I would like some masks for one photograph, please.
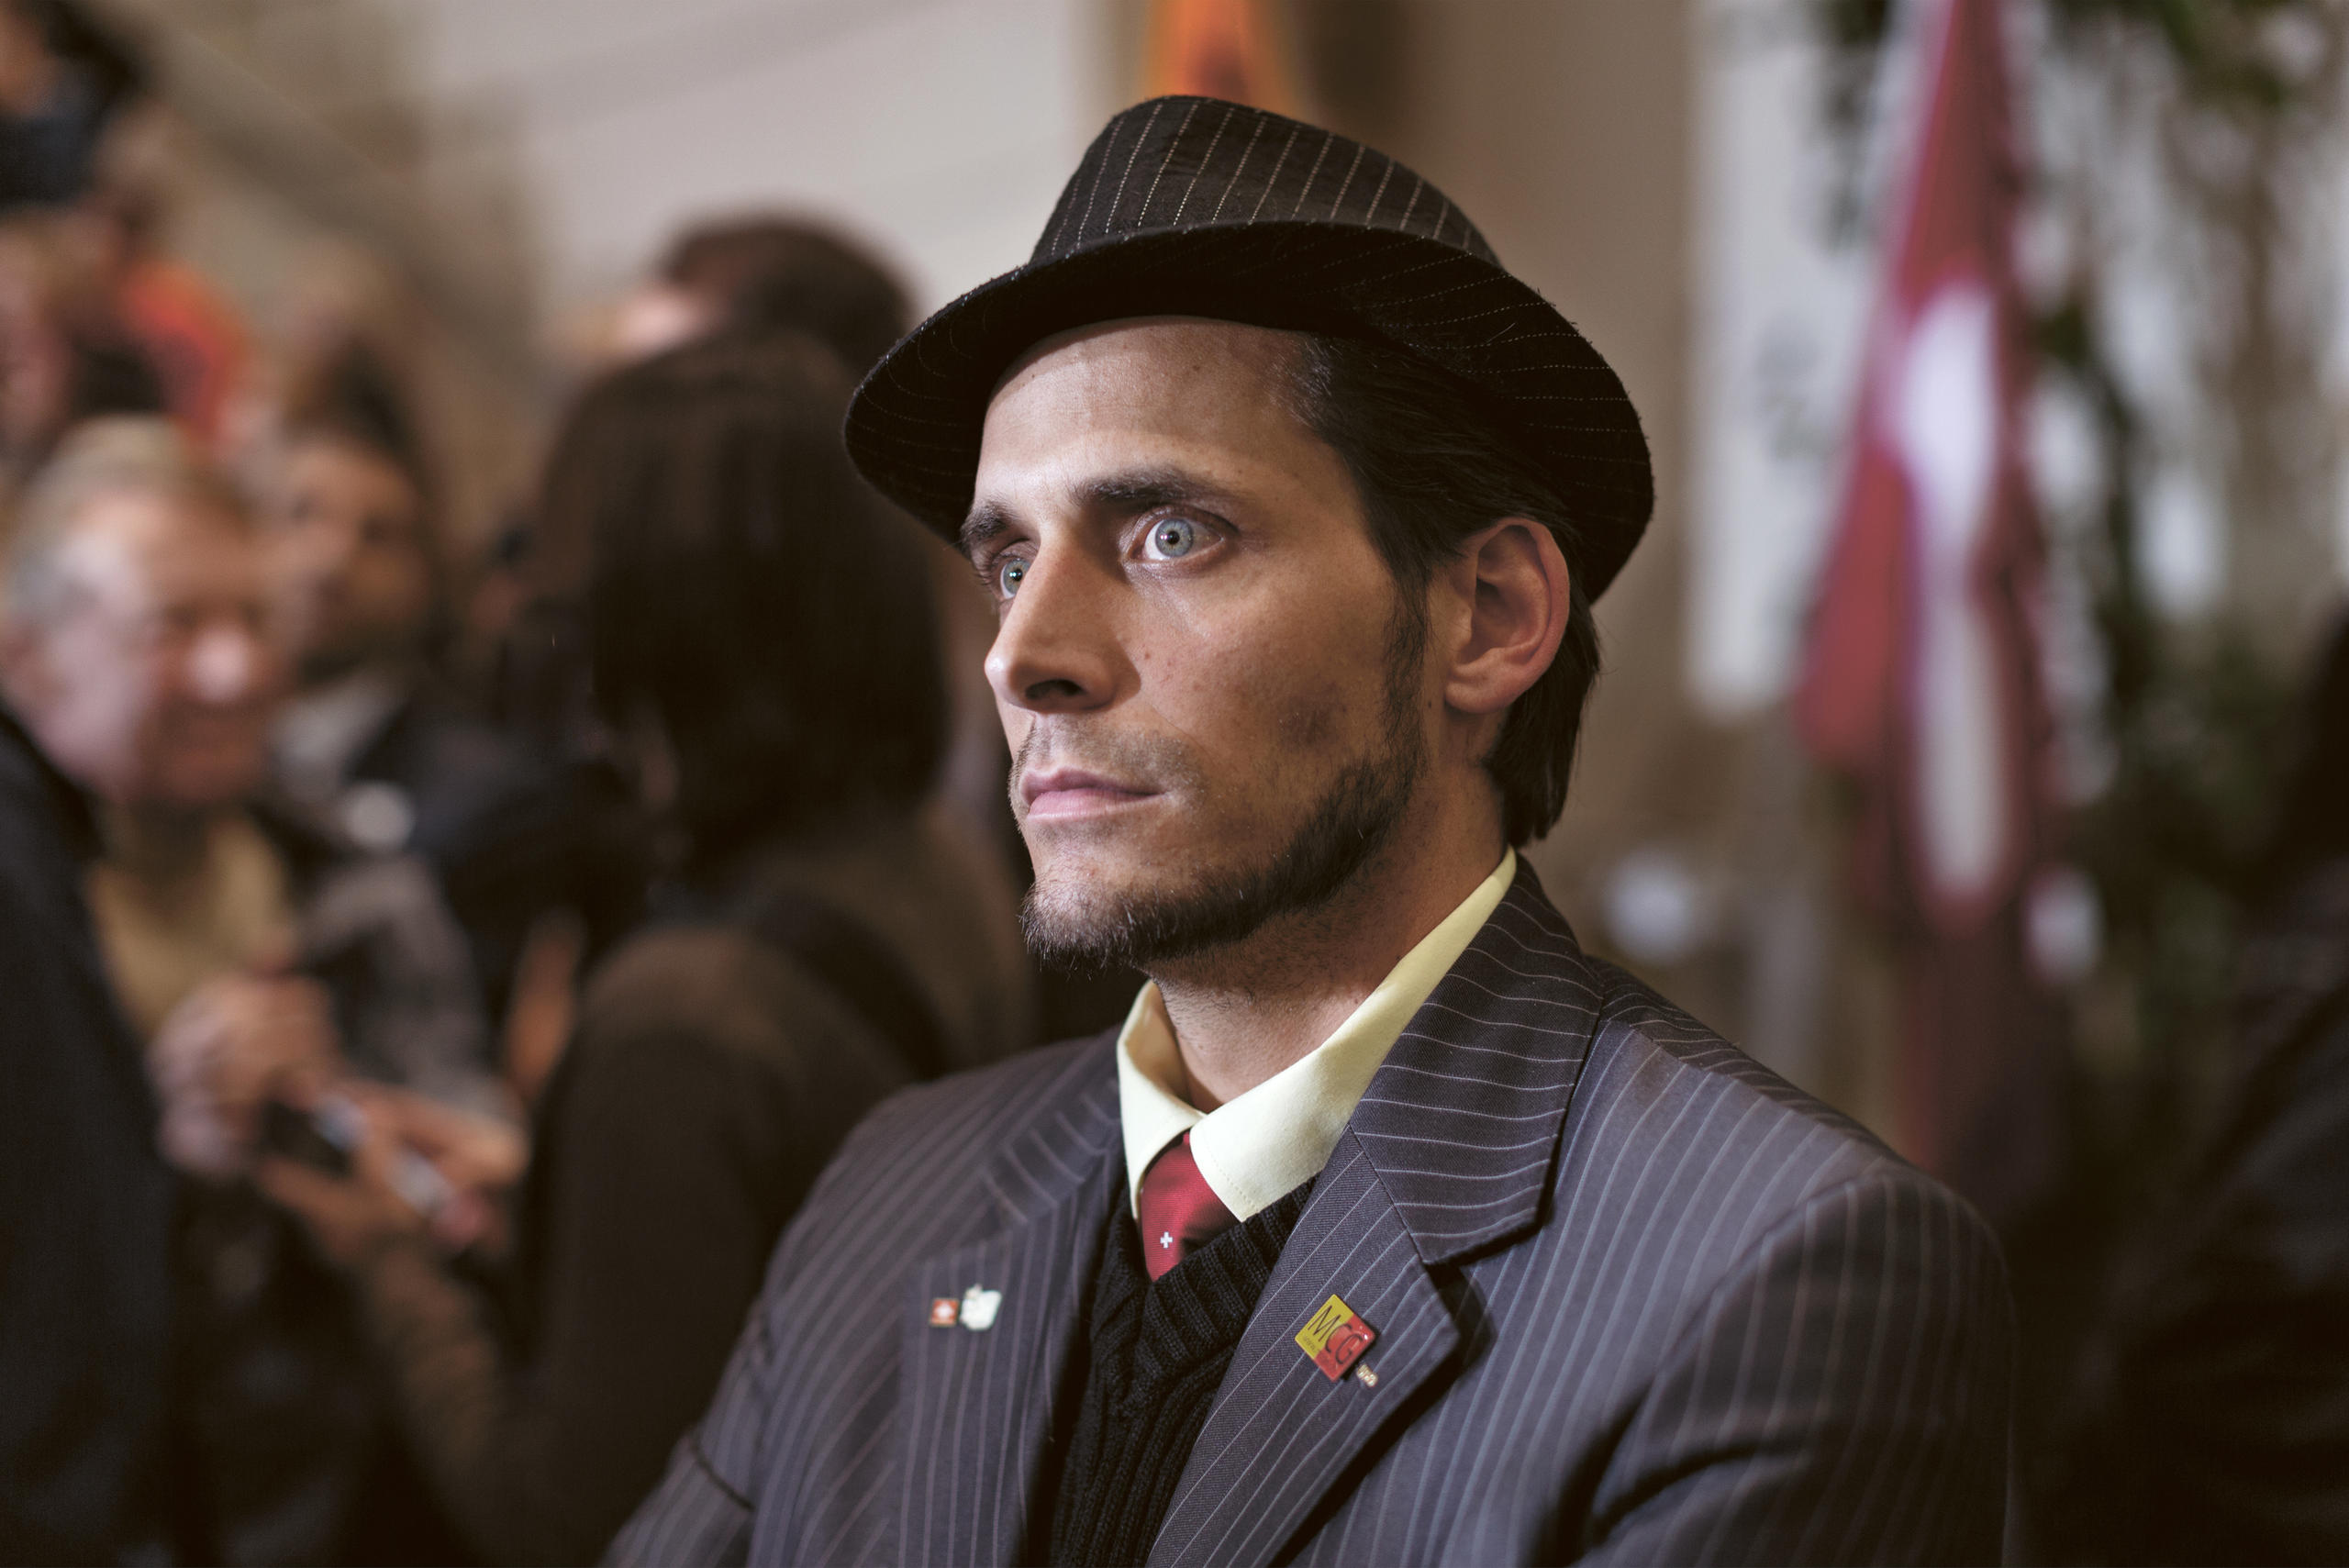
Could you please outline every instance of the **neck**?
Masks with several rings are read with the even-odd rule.
[[[1455,801],[1419,804],[1396,824],[1386,843],[1333,897],[1314,908],[1278,915],[1240,942],[1153,969],[1176,1038],[1191,1105],[1208,1111],[1262,1083],[1318,1047],[1364,1002],[1404,957],[1490,875],[1504,851],[1497,810]]]
[[[228,813],[218,809],[195,811],[150,806],[109,808],[105,815],[106,860],[137,880],[152,884],[163,884],[200,872],[206,860],[214,828]]]

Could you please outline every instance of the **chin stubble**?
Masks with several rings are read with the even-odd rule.
[[[1079,973],[1097,973],[1122,965],[1144,971],[1241,942],[1275,917],[1311,911],[1329,903],[1389,840],[1408,806],[1424,770],[1425,748],[1416,706],[1428,629],[1423,617],[1400,608],[1387,637],[1384,731],[1370,752],[1347,765],[1323,792],[1297,830],[1272,855],[1210,885],[1097,897],[1048,890],[1041,881],[1028,894],[1019,917],[1028,946],[1041,962]]]

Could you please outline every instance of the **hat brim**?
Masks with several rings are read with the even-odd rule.
[[[1005,372],[1036,342],[1077,327],[1141,316],[1189,315],[1287,329],[1374,338],[1423,359],[1463,381],[1554,485],[1578,539],[1573,565],[1593,600],[1610,584],[1642,534],[1653,506],[1648,447],[1621,381],[1586,339],[1535,291],[1496,265],[1453,246],[1405,232],[1342,225],[1275,222],[1243,227],[1173,229],[1128,236],[1002,275],[947,305],[900,342],[868,375],[850,406],[844,436],[854,462],[875,487],[952,541],[970,506],[986,406]]]

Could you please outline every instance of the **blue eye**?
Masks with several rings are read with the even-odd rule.
[[[1148,536],[1150,547],[1158,556],[1168,559],[1178,558],[1190,552],[1198,541],[1197,527],[1187,518],[1169,517],[1152,524]]]
[[[1022,558],[1008,557],[999,563],[996,572],[996,586],[1001,595],[1007,599],[1015,596],[1028,571],[1028,564]]]

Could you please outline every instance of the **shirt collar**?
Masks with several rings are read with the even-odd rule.
[[[295,696],[281,711],[273,738],[275,760],[291,793],[313,805],[330,799],[341,790],[357,761],[378,738],[408,695],[408,681],[398,670],[381,664],[367,665],[318,689]]]
[[[1244,1221],[1322,1170],[1366,1088],[1408,1021],[1492,916],[1514,878],[1517,858],[1508,849],[1493,873],[1402,959],[1374,991],[1320,1045],[1272,1077],[1208,1114],[1184,1101],[1175,1086],[1185,1082],[1174,1030],[1154,982],[1141,989],[1119,1036],[1118,1056],[1120,1109],[1130,1207],[1146,1166],[1168,1142],[1189,1130],[1192,1152],[1210,1189],[1236,1218]]]

